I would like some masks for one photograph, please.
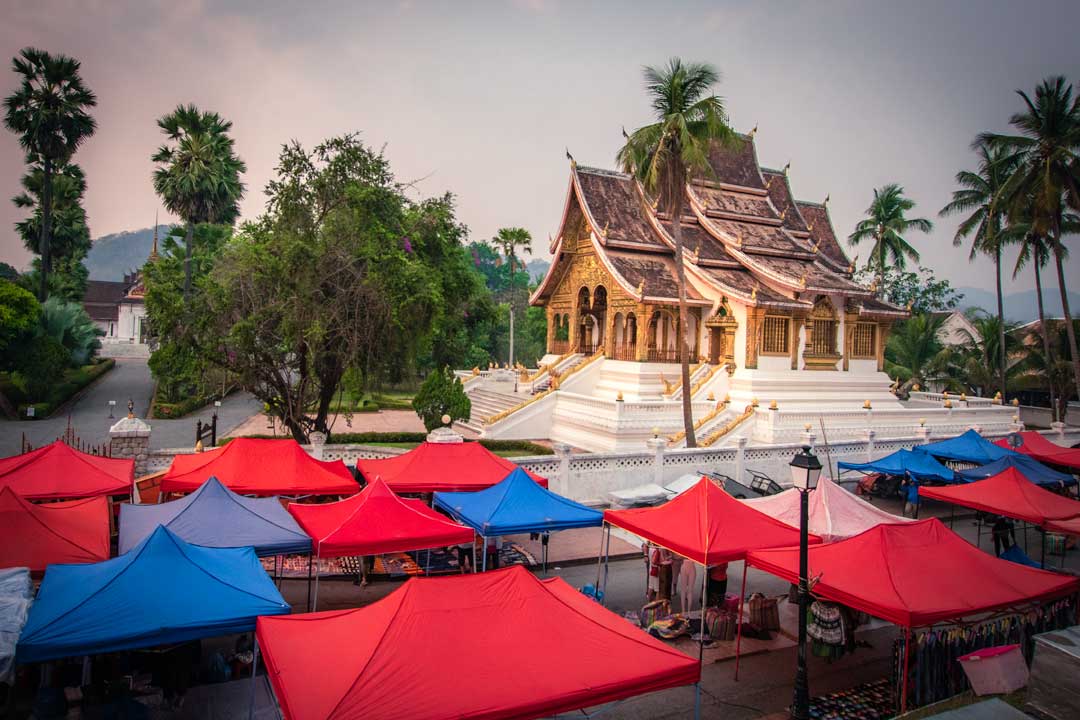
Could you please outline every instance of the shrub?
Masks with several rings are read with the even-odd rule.
[[[52,393],[54,386],[58,384],[70,362],[71,356],[69,350],[60,342],[49,335],[38,335],[31,340],[15,360],[16,371],[13,380],[28,397],[37,400],[45,400]]]
[[[471,402],[466,393],[460,380],[447,366],[429,374],[412,402],[412,407],[424,422],[425,428],[430,431],[445,424],[442,419],[446,414],[454,421],[469,418],[471,411]]]

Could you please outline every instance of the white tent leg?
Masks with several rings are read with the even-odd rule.
[[[256,677],[259,654],[259,647],[257,637],[253,631],[254,646],[253,655],[253,659],[250,685],[249,720],[253,720],[255,716],[256,694]]]

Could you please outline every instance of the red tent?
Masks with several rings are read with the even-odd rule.
[[[1045,526],[1046,530],[1067,535],[1080,536],[1080,516],[1066,520],[1048,522]]]
[[[910,629],[1066,595],[1080,588],[1079,579],[994,558],[946,528],[936,517],[913,523],[879,525],[849,539],[809,548],[809,577],[820,578],[812,590],[815,596],[843,604]],[[793,548],[749,552],[747,563],[795,584],[798,580],[799,550]]]
[[[1013,448],[1009,443],[1007,438],[999,439],[995,444],[1030,456],[1044,463],[1080,469],[1080,448],[1067,448],[1052,442],[1040,433],[1035,431],[1024,431],[1019,434],[1024,442],[1019,447]]]
[[[1041,526],[1052,520],[1061,520],[1080,516],[1080,502],[1048,491],[1033,483],[1014,467],[1010,467],[991,477],[966,484],[940,487],[919,487],[920,496],[944,501],[982,511],[1014,518]]]
[[[419,501],[403,500],[393,493],[382,480],[376,480],[358,494],[344,500],[327,504],[308,504],[290,503],[288,509],[306,533],[313,538],[316,556],[323,557],[376,555],[385,553],[470,543],[474,540],[474,529],[458,524]]]
[[[495,485],[517,468],[516,464],[491,452],[477,442],[447,443],[424,443],[401,455],[383,459],[357,461],[356,466],[366,480],[382,479],[396,493],[422,493],[446,491],[476,491]],[[527,474],[542,486],[547,488],[547,480],[531,473]]]
[[[626,510],[606,510],[603,516],[607,523],[624,529],[698,563],[710,566],[745,558],[748,550],[793,546],[799,545],[799,530],[754,509],[732,497],[704,476],[695,486],[661,506]],[[820,538],[810,535],[810,543],[820,543]]]
[[[437,578],[414,578],[383,599],[361,609],[258,618],[256,634],[276,696],[286,720],[371,720],[477,718],[492,720],[545,717],[699,681],[698,662],[641,631],[558,579],[540,580],[519,565],[494,572]]]
[[[109,559],[110,545],[109,502],[107,498],[100,497],[44,504],[35,504],[17,495],[7,486],[0,489],[0,567],[27,567],[33,572],[43,572],[47,565],[61,563],[94,563]]]
[[[19,496],[33,500],[82,498],[99,496],[128,495],[132,492],[134,477],[134,460],[102,457],[75,450],[62,441],[58,440],[46,446],[20,455],[0,458],[0,487],[9,487]]]
[[[357,493],[359,487],[342,461],[319,461],[307,453],[294,439],[266,439],[236,438],[223,447],[200,453],[176,456],[161,482],[161,493],[193,492],[212,476],[217,477],[224,485],[237,494],[262,496],[347,495]]]

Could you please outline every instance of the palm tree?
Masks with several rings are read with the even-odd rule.
[[[90,249],[91,243],[86,213],[81,204],[87,187],[84,174],[80,167],[73,163],[65,163],[54,168],[51,180],[51,214],[50,251],[51,261],[68,257],[77,257],[80,261]],[[41,235],[43,198],[45,193],[44,169],[35,164],[21,180],[22,192],[11,199],[14,206],[32,211],[30,217],[14,224],[27,250],[41,256]]]
[[[929,381],[938,379],[942,374],[940,370],[947,359],[942,344],[937,337],[945,316],[937,317],[928,313],[914,315],[898,325],[890,335],[886,346],[887,371],[903,382],[902,389],[905,391],[917,382],[925,386]]]
[[[999,334],[997,345],[1001,355],[996,361],[999,372],[998,384],[1004,402],[1006,392],[1005,321],[1004,317],[1001,269],[1001,255],[1004,242],[1003,233],[1005,218],[1004,204],[999,200],[999,191],[1012,171],[1007,156],[999,149],[990,149],[986,144],[979,144],[976,149],[980,159],[978,171],[960,171],[955,178],[961,189],[953,192],[952,200],[939,212],[941,216],[971,212],[960,224],[953,239],[954,246],[960,246],[965,237],[972,236],[969,260],[974,260],[980,253],[994,258],[997,302],[997,330]]]
[[[1067,341],[1067,332],[1063,322],[1059,320],[1050,320],[1042,323],[1041,334],[1044,340],[1042,348],[1033,343],[1028,344],[1026,354],[1019,366],[1022,373],[1017,380],[1017,385],[1023,389],[1040,390],[1045,389],[1049,390],[1052,421],[1066,418],[1068,402],[1073,393],[1068,389],[1072,382],[1070,362],[1054,359],[1064,355]],[[1074,321],[1074,325],[1080,324],[1080,321]]]
[[[1080,358],[1069,306],[1064,271],[1063,224],[1066,206],[1080,210],[1080,96],[1073,98],[1073,87],[1061,76],[1046,78],[1036,89],[1034,100],[1022,91],[1017,91],[1026,106],[1026,111],[1012,115],[1009,122],[1020,134],[1011,136],[983,133],[976,142],[1000,147],[1008,153],[1016,168],[1001,190],[1002,199],[1008,206],[1010,215],[1029,218],[1034,232],[1049,239],[1055,260],[1075,385],[1080,394]]]
[[[874,199],[866,211],[868,217],[859,222],[854,231],[848,238],[851,245],[855,246],[868,238],[874,243],[866,263],[867,268],[876,267],[878,291],[882,293],[886,263],[890,257],[897,268],[904,269],[908,259],[918,263],[919,254],[903,237],[910,229],[928,233],[933,229],[932,221],[922,218],[908,219],[905,214],[914,208],[915,202],[905,197],[903,188],[897,184],[890,184],[874,191]]]
[[[518,227],[500,228],[491,242],[507,256],[509,264],[510,331],[509,365],[513,366],[514,362],[513,352],[514,344],[514,288],[515,266],[515,253],[518,248],[527,252],[531,253],[531,235],[526,229]]]
[[[633,131],[617,154],[617,161],[624,171],[635,176],[647,192],[655,196],[660,209],[670,217],[674,243],[679,305],[679,358],[681,366],[683,415],[687,447],[696,447],[692,413],[687,333],[689,327],[681,223],[688,178],[693,174],[713,174],[709,159],[709,148],[717,143],[733,148],[740,140],[729,124],[722,99],[710,92],[720,78],[719,72],[709,64],[685,63],[673,57],[665,68],[644,68],[647,92],[657,121]]]
[[[41,200],[40,254],[41,258],[40,299],[44,302],[48,293],[48,274],[51,266],[50,249],[51,238],[53,174],[56,168],[68,162],[80,145],[95,133],[96,123],[86,110],[96,105],[96,96],[82,83],[79,60],[63,55],[53,55],[37,48],[24,48],[12,62],[12,71],[22,76],[19,88],[5,99],[5,127],[19,135],[20,144],[32,163],[40,163],[44,179]]]
[[[999,317],[977,310],[969,317],[974,333],[964,328],[960,333],[963,338],[963,351],[966,356],[963,362],[963,373],[967,384],[972,391],[981,395],[986,393],[996,380],[1001,382],[1007,375],[1015,376],[1017,369],[1016,365],[1008,366],[1008,357],[1020,348],[1014,333],[1017,327],[1016,323],[1002,322]],[[1005,386],[1001,385],[1003,398],[1005,393]]]
[[[239,177],[246,170],[246,164],[234,153],[234,141],[228,134],[233,124],[214,112],[202,112],[193,105],[181,106],[158,120],[158,125],[172,144],[163,144],[151,158],[158,166],[154,172],[154,188],[167,209],[181,218],[186,223],[184,298],[190,297],[192,244],[195,225],[201,223],[231,224],[238,218],[238,204],[243,196],[245,188]]]

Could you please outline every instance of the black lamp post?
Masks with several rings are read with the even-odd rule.
[[[799,616],[799,626],[797,656],[797,668],[791,717],[795,720],[809,720],[809,694],[806,665],[808,582],[808,493],[817,487],[822,465],[809,446],[803,446],[790,463],[793,485],[800,492],[800,555],[798,596]]]

